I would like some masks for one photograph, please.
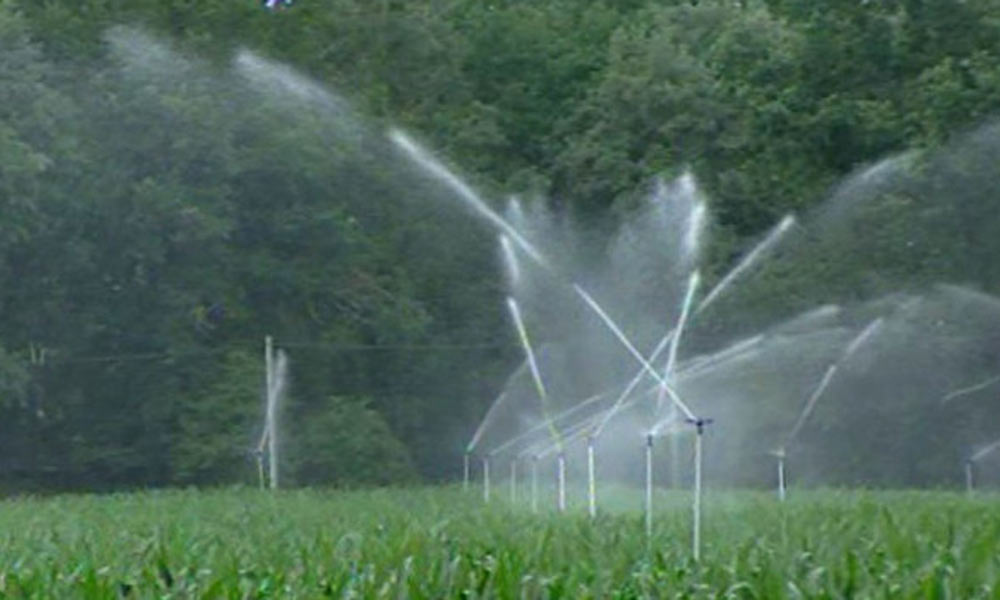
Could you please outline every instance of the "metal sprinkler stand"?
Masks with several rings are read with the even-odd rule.
[[[647,539],[651,538],[652,534],[652,498],[653,476],[653,467],[652,462],[653,454],[653,434],[649,432],[646,436],[645,455],[645,526]]]
[[[463,492],[467,492],[469,487],[470,477],[470,453],[466,452],[463,456]]]
[[[696,430],[695,447],[695,473],[693,507],[693,522],[692,552],[695,562],[700,559],[701,502],[702,488],[702,440],[705,427],[713,422],[713,419],[693,418],[686,421],[695,426]]]
[[[784,503],[786,496],[785,460],[786,454],[784,448],[780,448],[775,454],[777,461],[778,489],[778,496],[780,501]]]
[[[593,519],[596,517],[596,482],[594,446],[594,438],[591,434],[587,439],[588,476],[588,510],[590,518]]]
[[[515,456],[511,458],[510,469],[510,501],[512,504],[516,503],[517,497],[517,457]]]
[[[256,461],[258,469],[259,485],[261,490],[265,489],[264,459],[264,454],[262,449],[258,448],[253,451],[253,455]]]
[[[489,455],[482,457],[484,496],[484,502],[489,504],[490,496],[490,468]]]
[[[566,464],[565,460],[565,456],[563,452],[559,452],[557,459],[557,508],[560,513],[565,512],[566,506],[565,481],[565,468]]]
[[[968,494],[972,493],[974,489],[974,479],[973,462],[971,459],[967,459],[964,464],[965,476],[966,490]]]
[[[538,455],[532,455],[532,465],[531,498],[531,509],[533,513],[538,513],[538,507],[537,501],[538,497]]]

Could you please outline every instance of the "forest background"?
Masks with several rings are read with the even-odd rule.
[[[291,387],[282,423],[295,433],[286,452],[288,480],[300,484],[382,484],[455,476],[465,442],[520,355],[506,318],[494,233],[465,214],[380,149],[358,157],[336,136],[344,129],[280,93],[256,93],[230,76],[232,57],[243,48],[288,65],[328,87],[358,116],[354,133],[400,126],[412,132],[494,200],[520,193],[587,224],[599,249],[603,235],[648,192],[652,179],[691,170],[710,199],[714,220],[709,277],[716,277],[732,256],[787,212],[811,209],[848,173],[898,151],[935,147],[998,114],[1000,102],[1000,2],[947,0],[596,1],[556,0],[298,0],[291,9],[269,12],[253,0],[49,0],[34,2],[0,1],[0,479],[9,490],[97,489],[254,481],[252,459],[263,411],[263,335],[270,334],[292,357]]]

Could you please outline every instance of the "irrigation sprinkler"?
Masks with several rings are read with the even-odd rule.
[[[792,428],[786,437],[777,455],[779,459],[779,496],[783,501],[785,484],[784,463],[786,456],[786,451],[795,440],[820,399],[823,395],[837,373],[840,366],[847,362],[879,329],[884,321],[883,317],[878,317],[870,322],[862,331],[849,342],[840,356],[830,364],[818,384],[810,395]]]
[[[690,419],[686,421],[696,427],[694,466],[695,470],[693,508],[692,554],[695,561],[700,559],[701,502],[702,490],[702,440],[705,426],[712,424],[713,419]]]
[[[784,502],[786,497],[785,463],[786,453],[784,448],[780,448],[771,453],[777,458],[777,463],[778,498],[782,502]]]
[[[270,487],[273,489],[277,487],[277,463],[275,453],[276,445],[275,441],[276,435],[274,429],[274,372],[273,343],[272,336],[268,335],[265,339],[266,398],[266,424],[265,428],[268,439],[269,472]]]
[[[588,479],[588,511],[591,519],[596,518],[596,483],[594,445],[594,437],[590,434],[587,438]]]
[[[645,526],[647,539],[652,538],[652,534],[653,472],[653,434],[648,432],[646,436],[645,453]]]
[[[484,503],[489,503],[490,499],[490,464],[489,455],[482,457],[483,479],[483,491]]]
[[[1000,447],[1000,438],[981,448],[968,458],[965,463],[965,475],[967,492],[971,493],[974,488],[974,466],[976,462],[990,454]]]
[[[674,329],[675,333],[670,343],[667,360],[663,372],[663,379],[657,400],[657,412],[661,411],[664,403],[666,392],[666,381],[673,381],[676,359],[679,346],[692,304],[694,296],[700,281],[700,273],[696,270],[690,274],[686,293],[682,305],[681,311]],[[679,465],[679,439],[675,437],[670,439],[671,460],[672,466],[670,475],[676,487],[678,481]],[[670,405],[670,417],[675,420],[678,414],[676,402]],[[687,417],[692,418],[693,414]]]
[[[537,454],[532,456],[531,471],[531,510],[533,514],[538,512],[538,458]]]
[[[566,492],[565,488],[566,476],[565,470],[566,471],[565,455],[561,450],[557,457],[557,508],[560,513],[566,512]]]

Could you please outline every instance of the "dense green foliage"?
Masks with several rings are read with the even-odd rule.
[[[744,242],[785,212],[817,205],[834,182],[858,166],[905,148],[933,146],[997,113],[1000,99],[1000,4],[992,1],[665,1],[299,0],[293,9],[271,13],[254,0],[4,1],[0,3],[0,477],[10,487],[68,488],[247,481],[255,471],[246,454],[259,436],[262,337],[271,333],[294,356],[291,395],[284,419],[299,431],[289,480],[363,483],[452,474],[459,452],[518,353],[503,317],[491,231],[436,198],[441,192],[415,175],[369,134],[393,123],[412,129],[486,191],[540,193],[599,230],[613,228],[615,212],[629,209],[654,175],[692,169],[709,194],[716,217],[715,270]],[[243,47],[290,65],[343,95],[348,117],[320,103],[270,92],[231,74],[232,53]],[[343,462],[362,447],[367,465]]]
[[[994,542],[1000,525],[993,496],[966,498],[951,494],[924,492],[849,493],[827,492],[796,493],[785,505],[764,494],[710,494],[706,505],[703,556],[698,563],[690,559],[690,519],[685,496],[663,496],[651,540],[645,538],[638,495],[620,495],[620,510],[600,515],[593,524],[582,514],[536,514],[498,502],[484,508],[476,495],[443,488],[344,493],[296,492],[272,496],[252,490],[7,500],[0,511],[2,576],[0,590],[5,597],[124,598],[198,597],[203,598],[280,598],[297,597],[431,598],[530,597],[563,598],[800,598],[804,597],[987,598],[994,596],[999,574]]]

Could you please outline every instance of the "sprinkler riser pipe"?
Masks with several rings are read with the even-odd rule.
[[[265,490],[265,479],[263,459],[263,455],[258,452],[257,457],[258,472],[259,480],[259,486],[261,490]]]
[[[277,400],[275,386],[275,365],[273,347],[273,339],[270,335],[265,337],[266,382],[267,408],[268,450],[270,489],[277,489],[279,481],[278,462],[278,447],[276,417],[276,406]]]
[[[557,460],[557,508],[559,512],[565,512],[566,506],[565,479],[566,479],[565,468],[565,457],[563,453],[559,453]]]
[[[468,492],[470,480],[470,456],[467,452],[463,457],[463,492]]]
[[[702,471],[701,467],[702,455],[702,431],[700,426],[695,439],[695,470],[693,512],[692,554],[695,561],[700,560],[700,536],[701,514],[701,483]]]
[[[592,519],[596,517],[596,476],[594,448],[592,439],[588,439],[587,449],[588,465],[588,509],[589,515]]]
[[[653,476],[653,435],[648,433],[646,437],[645,454],[645,526],[647,538],[651,538],[652,534],[652,498]]]
[[[786,497],[785,463],[785,458],[781,455],[778,459],[777,470],[778,468],[778,494],[780,502],[784,502]]]
[[[517,458],[515,457],[511,459],[510,472],[510,500],[512,504],[516,503],[517,495]]]
[[[669,486],[672,489],[679,489],[682,487],[681,478],[681,462],[680,437],[672,434],[669,438],[669,470],[668,474]],[[678,412],[675,405],[671,405],[671,409],[669,418],[675,422],[678,420]]]
[[[489,503],[490,499],[490,467],[489,458],[487,457],[482,460],[483,467],[484,499],[484,503]]]
[[[702,457],[703,435],[705,426],[712,423],[713,419],[706,419],[701,418],[689,420],[689,423],[693,424],[696,428],[695,445],[695,469],[693,511],[692,554],[695,561],[700,559],[701,510],[702,482]]]
[[[967,493],[971,494],[974,489],[974,477],[972,461],[967,461],[965,465],[965,473],[966,489]]]
[[[538,513],[538,506],[537,502],[538,498],[538,461],[537,457],[533,457],[532,462],[531,506],[532,513]]]

